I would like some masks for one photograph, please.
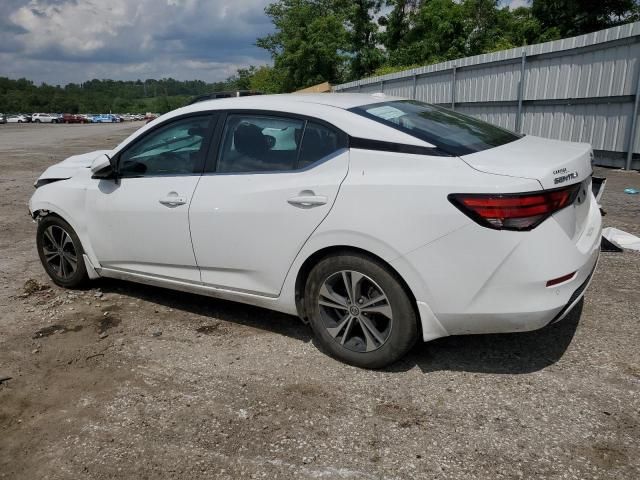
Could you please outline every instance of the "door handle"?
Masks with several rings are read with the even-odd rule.
[[[159,200],[161,204],[171,208],[186,204],[187,200],[186,197],[179,195],[175,192],[170,192],[167,196]]]
[[[288,199],[287,202],[292,205],[297,207],[306,208],[310,208],[318,206],[324,205],[328,202],[328,198],[326,196],[316,195],[311,191],[303,191],[297,196]]]

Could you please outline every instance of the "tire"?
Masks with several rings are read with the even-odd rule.
[[[77,235],[70,225],[62,219],[54,215],[49,215],[38,221],[37,236],[37,249],[43,267],[54,283],[62,287],[71,289],[80,287],[89,281],[83,258],[84,251]]]
[[[40,119],[36,119],[35,122],[36,123],[41,123]]]
[[[411,300],[394,272],[377,260],[355,253],[328,256],[318,262],[310,272],[305,288],[304,301],[314,335],[322,349],[337,359],[354,366],[372,369],[386,367],[403,357],[416,342],[418,334],[416,314]],[[350,288],[355,284],[355,291]]]

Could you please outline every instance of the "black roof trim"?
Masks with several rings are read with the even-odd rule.
[[[382,151],[420,155],[437,156],[449,157],[456,156],[436,147],[427,147],[376,140],[350,136],[349,139],[349,147],[358,149]]]

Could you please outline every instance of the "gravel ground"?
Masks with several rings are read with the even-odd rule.
[[[416,346],[406,360],[384,371],[365,371],[341,364],[318,352],[307,328],[295,318],[257,308],[123,282],[99,281],[86,291],[66,291],[51,285],[39,263],[35,248],[35,225],[28,219],[26,205],[35,178],[46,166],[69,155],[113,146],[140,125],[0,125],[0,196],[2,219],[0,233],[0,377],[13,377],[0,383],[0,478],[20,479],[297,478],[356,479],[475,478],[640,479],[640,334],[640,253],[605,254],[583,304],[561,323],[527,334],[451,337]],[[640,235],[640,197],[622,194],[624,186],[640,187],[639,173],[599,169],[609,180],[604,198],[605,223]]]

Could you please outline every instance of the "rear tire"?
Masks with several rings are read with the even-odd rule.
[[[394,272],[377,260],[355,253],[326,257],[313,267],[306,283],[304,299],[311,326],[321,347],[332,356],[346,363],[359,367],[372,369],[386,367],[403,357],[416,342],[418,334],[416,314],[410,299]]]
[[[37,249],[43,267],[55,284],[67,288],[77,288],[85,284],[89,279],[83,257],[84,252],[78,236],[70,225],[62,219],[54,215],[49,215],[39,221],[37,231]]]

